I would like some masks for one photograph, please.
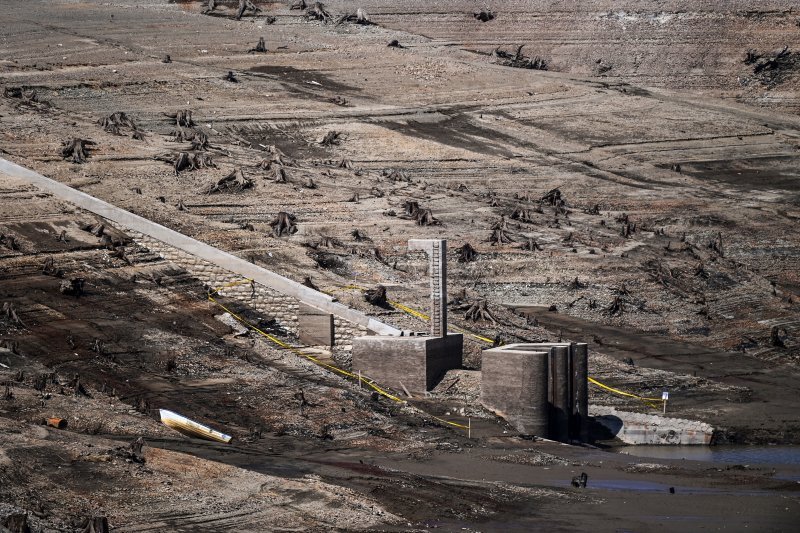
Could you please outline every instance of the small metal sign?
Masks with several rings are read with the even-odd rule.
[[[662,400],[668,400],[669,398],[669,392],[667,391],[663,391],[662,394]]]

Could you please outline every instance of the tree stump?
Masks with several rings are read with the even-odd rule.
[[[80,164],[85,162],[89,155],[90,146],[96,146],[95,142],[78,138],[73,138],[62,142],[61,155],[64,159],[71,160],[73,163]]]

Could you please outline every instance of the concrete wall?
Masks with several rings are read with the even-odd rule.
[[[352,348],[352,338],[370,332],[385,335],[396,335],[400,333],[398,329],[334,301],[331,297],[223,251],[165,227],[20,166],[0,158],[0,173],[24,180],[58,197],[105,219],[111,225],[131,236],[136,242],[186,270],[209,287],[215,289],[227,283],[247,278],[254,280],[253,285],[247,284],[221,290],[218,295],[238,299],[255,309],[278,321],[288,331],[298,334],[298,309],[301,302],[335,316],[335,345],[345,349]]]
[[[697,421],[673,418],[662,416],[619,411],[612,407],[590,406],[590,414],[596,423],[611,436],[619,439],[626,444],[640,445],[649,444],[672,445],[709,445],[712,440],[714,430],[711,425]]]
[[[522,434],[539,436],[547,438],[550,434],[549,425],[548,373],[549,363],[549,353],[545,351],[514,351],[498,349],[489,349],[482,352],[481,383],[481,402],[483,406],[506,420]]]
[[[400,391],[404,385],[410,392],[421,392],[433,389],[447,370],[461,368],[463,352],[463,336],[459,334],[451,334],[445,337],[411,336],[370,336],[354,338],[352,366],[354,371],[361,371],[364,375],[384,385]]]

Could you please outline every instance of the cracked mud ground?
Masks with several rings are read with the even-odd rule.
[[[391,298],[424,310],[427,300],[424,257],[405,253],[407,238],[448,238],[451,251],[449,290],[453,299],[485,300],[496,321],[467,322],[455,308],[452,322],[505,342],[564,338],[591,343],[591,371],[598,379],[646,396],[672,390],[671,415],[704,420],[718,428],[720,441],[797,444],[800,341],[799,73],[795,54],[759,74],[744,60],[749,49],[759,56],[800,50],[800,30],[790,2],[587,2],[584,8],[558,2],[546,9],[519,2],[493,6],[498,18],[483,24],[471,16],[484,6],[458,1],[432,11],[428,2],[330,2],[327,9],[338,15],[364,6],[377,26],[322,25],[281,4],[259,3],[264,12],[235,21],[228,1],[212,16],[202,15],[200,2],[8,2],[0,22],[0,156],[290,277],[336,293],[341,301],[409,330],[425,326],[400,312],[371,306],[347,285],[385,285]],[[10,177],[0,175],[0,302],[15,307],[0,320],[0,378],[13,398],[0,400],[0,515],[26,511],[33,530],[81,530],[86,517],[102,515],[121,531],[401,529],[547,530],[665,530],[715,528],[779,531],[791,529],[800,515],[794,472],[677,461],[634,464],[625,456],[516,438],[474,401],[482,344],[469,340],[460,382],[421,409],[474,417],[475,439],[445,428],[417,407],[396,407],[257,339],[236,337],[205,299],[205,289],[178,268],[118,234],[126,253],[117,255],[85,228],[98,220]],[[212,445],[181,438],[152,419],[154,408],[175,409],[232,434],[236,445]],[[490,51],[518,46],[548,60],[548,72],[496,65]],[[205,134],[213,166],[175,172],[170,162],[190,148],[194,132]],[[62,142],[77,137],[95,142],[82,165],[62,158]],[[106,132],[98,122],[121,110],[144,136]],[[208,194],[209,188],[238,168],[252,184],[240,191]],[[592,403],[649,413],[646,405],[592,390]],[[276,238],[269,223],[280,210],[296,215],[297,233]],[[430,210],[439,223],[422,227],[404,214],[406,200]],[[85,295],[61,294],[62,280],[84,278]],[[478,252],[476,261],[459,264],[454,250],[467,242]],[[538,201],[556,187],[567,202],[561,209]],[[583,470],[590,475],[589,490],[572,489],[568,481]],[[178,126],[169,115],[191,109],[195,127]],[[505,216],[505,242],[492,245],[493,226]],[[66,431],[40,425],[50,415],[68,420]],[[130,453],[129,442],[144,436],[143,461]],[[248,54],[262,36],[268,52]],[[301,412],[296,396],[301,390],[311,405]],[[331,130],[341,134],[332,143],[320,144]],[[610,490],[609,482],[627,483],[628,490]],[[332,357],[346,365],[346,351]],[[393,38],[406,48],[387,48]]]

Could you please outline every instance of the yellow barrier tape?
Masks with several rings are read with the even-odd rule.
[[[407,306],[397,301],[387,300],[387,301],[391,306],[412,316],[421,320],[426,321],[430,320],[430,316]],[[464,334],[468,335],[487,343],[493,344],[494,340],[480,335],[471,331],[455,326],[451,325],[452,329]],[[350,290],[355,289],[363,291],[367,289],[357,285],[348,285],[340,288],[343,290]]]
[[[660,402],[663,400],[660,398],[649,398],[630,393],[616,389],[604,384],[593,378],[589,376],[588,381],[601,388],[610,392],[620,395],[637,399],[642,401],[648,405],[652,407],[657,409],[659,406],[650,402]]]
[[[208,299],[223,309],[240,322],[279,346],[290,351],[334,372],[356,380],[360,380],[375,391],[387,398],[400,403],[406,403],[405,401],[389,393],[375,384],[372,380],[347,371],[321,361],[297,348],[285,343],[276,337],[261,330],[233,312],[228,308],[214,299],[212,295],[223,289],[232,287],[247,283],[253,283],[249,278],[239,281],[227,283],[209,293]],[[637,399],[656,410],[660,406],[652,402],[662,402],[661,398],[649,398],[626,392],[606,385],[592,377],[588,377],[589,382],[609,392],[623,396]],[[389,300],[388,303],[397,309],[422,320],[429,321],[429,316],[399,302]],[[469,335],[486,343],[493,344],[494,340],[454,326],[453,329]],[[442,423],[463,429],[469,429],[467,426],[429,415]],[[358,285],[349,285],[341,288],[341,290],[366,290]]]
[[[294,346],[289,345],[278,338],[262,330],[242,317],[235,313],[225,305],[216,300],[213,296],[223,289],[232,287],[247,283],[253,283],[249,278],[235,282],[231,282],[221,286],[208,293],[208,300],[223,309],[239,322],[251,329],[280,347],[288,350],[320,366],[346,377],[351,378],[364,383],[370,388],[379,394],[393,401],[405,404],[405,400],[393,395],[377,385],[371,380],[363,376],[358,375],[324,362]],[[467,426],[439,418],[432,415],[427,415],[442,423],[455,427],[463,429],[469,429],[469,426]]]

